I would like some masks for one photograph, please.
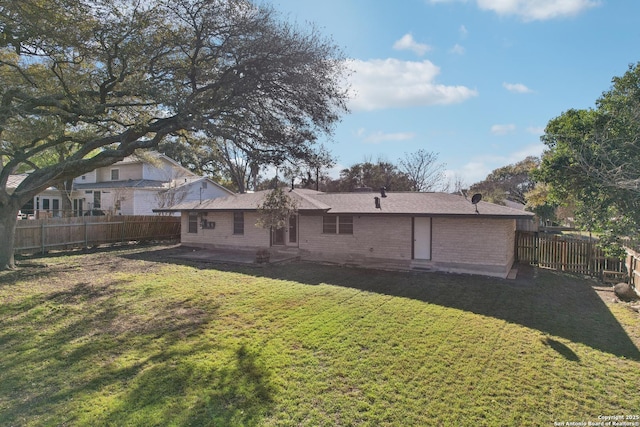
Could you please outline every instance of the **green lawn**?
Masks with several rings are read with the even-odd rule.
[[[433,426],[542,426],[565,422],[597,422],[600,416],[640,416],[640,317],[624,304],[604,304],[589,281],[542,270],[536,278],[513,281],[436,273],[406,274],[297,263],[263,268],[237,267],[178,262],[167,257],[166,247],[141,247],[27,260],[29,266],[0,274],[0,426],[80,425],[309,426]]]

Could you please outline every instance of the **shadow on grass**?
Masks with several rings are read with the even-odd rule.
[[[413,273],[393,272],[308,263],[295,263],[269,266],[265,268],[181,261],[171,257],[176,248],[128,255],[126,257],[139,258],[157,262],[194,265],[203,268],[238,272],[254,276],[293,281],[309,285],[327,284],[400,297],[404,297],[493,317],[586,345],[595,349],[621,357],[640,361],[640,351],[602,300],[593,289],[591,282],[578,277],[541,269],[538,278],[526,277],[511,281],[479,276],[433,273]],[[573,357],[565,351],[549,344],[553,348],[568,359]]]
[[[173,353],[169,352],[153,357],[149,367],[139,369],[119,404],[105,419],[106,425],[195,425],[199,426],[212,425],[258,425],[271,403],[273,390],[270,372],[261,365],[259,352],[247,349],[246,345],[241,344],[233,353],[233,360],[218,368],[205,368],[189,361],[196,353],[203,354],[214,350],[203,347],[193,351]],[[199,390],[197,397],[190,394],[189,390]],[[185,404],[184,398],[189,399],[189,404]]]
[[[45,253],[23,254],[15,254],[16,268],[8,270],[0,270],[0,288],[14,285],[18,282],[23,281],[44,281],[51,277],[55,277],[70,269],[65,265],[50,264],[46,260],[54,260],[75,255],[81,255],[92,254],[100,256],[109,257],[120,251],[144,251],[150,247],[153,243],[130,243],[117,243],[82,249],[59,250]],[[164,250],[176,249],[175,243],[169,242],[163,245]],[[114,265],[112,270],[117,270],[117,265]],[[158,248],[158,243],[152,246]],[[87,266],[82,266],[85,271]]]
[[[544,344],[550,347],[567,360],[572,361],[579,362],[580,360],[579,356],[572,350],[564,344],[556,340],[555,340],[548,337],[543,340]]]
[[[72,425],[76,424],[115,425],[256,425],[270,407],[272,392],[270,372],[261,364],[260,353],[242,344],[232,348],[221,348],[215,337],[203,337],[202,329],[217,319],[219,305],[214,301],[171,301],[154,294],[151,298],[133,293],[124,281],[108,280],[97,284],[82,282],[0,305],[0,425]],[[101,414],[94,413],[89,420],[78,415],[94,408],[79,409],[76,402],[81,402],[89,396],[89,402],[101,401]],[[204,368],[202,361],[215,354],[231,354],[231,362]],[[144,312],[130,310],[138,298],[145,298]],[[191,390],[200,390],[195,397]]]

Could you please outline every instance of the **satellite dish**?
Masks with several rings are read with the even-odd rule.
[[[475,212],[478,213],[479,213],[478,211],[477,204],[481,201],[482,197],[483,196],[479,193],[477,193],[473,195],[471,201],[472,203],[475,207]]]

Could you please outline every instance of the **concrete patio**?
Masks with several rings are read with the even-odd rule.
[[[278,252],[272,252],[269,261],[264,263],[256,263],[256,251],[241,251],[224,249],[206,249],[190,247],[181,247],[180,250],[170,256],[172,258],[187,260],[193,260],[201,262],[229,264],[243,265],[262,266],[273,264],[279,264],[299,259],[299,254]]]

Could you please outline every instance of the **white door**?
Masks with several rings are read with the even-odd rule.
[[[431,217],[415,217],[414,222],[413,245],[414,259],[425,260],[431,260]]]

